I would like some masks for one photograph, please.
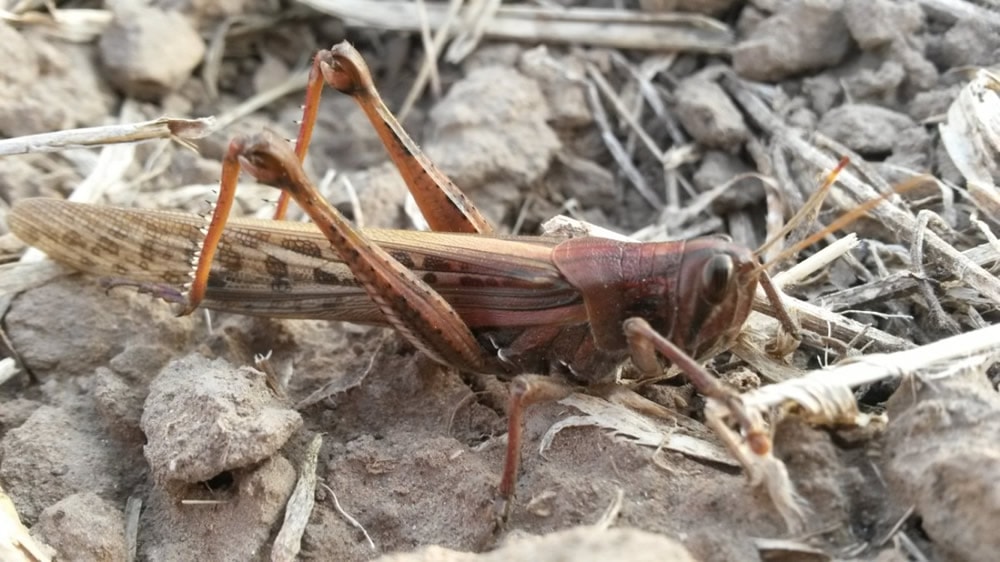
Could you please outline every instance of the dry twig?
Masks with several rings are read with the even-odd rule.
[[[483,25],[482,37],[530,42],[563,43],[631,49],[709,53],[725,53],[733,46],[733,33],[724,23],[703,16],[680,14],[655,14],[613,9],[549,8],[524,5],[499,6]],[[393,0],[298,0],[314,9],[343,19],[349,26],[419,32],[421,24],[417,6],[413,2]],[[433,31],[441,28],[446,20],[446,6],[442,3],[426,3],[428,25]]]
[[[836,163],[836,159],[825,154],[802,138],[798,131],[786,125],[752,90],[747,84],[733,76],[729,75],[722,78],[723,85],[737,101],[776,142],[785,146],[804,161],[819,169],[832,169]],[[933,232],[925,232],[927,255],[942,271],[946,271],[995,302],[1000,302],[1000,280],[969,259]],[[846,169],[838,178],[838,185],[844,190],[832,189],[829,199],[845,210],[852,208],[860,202],[873,200],[879,197],[879,192]],[[886,202],[871,210],[870,215],[906,241],[911,243],[918,228],[916,217],[912,214]]]
[[[299,467],[299,477],[286,505],[284,520],[283,524],[273,544],[271,552],[271,561],[295,561],[301,547],[301,539],[312,512],[315,501],[316,473],[318,456],[322,443],[322,436],[317,434],[312,439],[306,449]]]

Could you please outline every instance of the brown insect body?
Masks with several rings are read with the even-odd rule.
[[[672,242],[632,243],[591,237],[575,238],[482,235],[367,229],[363,232],[445,298],[472,330],[482,348],[483,371],[492,374],[559,373],[583,383],[605,378],[629,353],[621,322],[639,316],[694,357],[703,356],[734,338],[749,312],[757,277],[740,278],[740,272],[753,271],[756,262],[748,249],[714,238]],[[384,326],[389,324],[338,254],[314,224],[233,218],[227,224],[202,306],[215,310],[259,316],[337,320]],[[16,202],[8,218],[10,228],[21,239],[68,266],[100,276],[123,278],[140,283],[164,283],[180,287],[187,279],[204,218],[193,214],[78,204],[51,199],[32,199]]]
[[[293,152],[288,143],[268,133],[234,138],[225,154],[218,201],[210,221],[196,215],[85,205],[47,199],[19,201],[7,216],[10,228],[18,237],[67,265],[94,274],[131,280],[191,312],[198,306],[238,313],[275,317],[343,320],[391,327],[405,339],[437,362],[467,371],[513,376],[508,414],[508,441],[496,512],[505,517],[515,492],[525,407],[536,402],[561,399],[573,390],[564,382],[589,383],[609,381],[616,366],[629,357],[640,373],[651,377],[661,372],[658,356],[665,356],[683,370],[700,393],[725,405],[756,454],[766,454],[770,445],[761,417],[745,409],[736,391],[712,376],[695,362],[732,343],[749,314],[751,301],[759,281],[782,318],[780,299],[748,249],[716,238],[656,243],[629,243],[596,238],[500,237],[464,194],[428,160],[381,101],[362,58],[347,42],[316,54],[307,90],[303,124]],[[368,116],[434,232],[357,229],[320,195],[301,167],[324,82],[353,97]],[[313,224],[228,218],[241,169],[284,192],[278,206],[279,219],[290,196],[312,220]],[[794,330],[786,314],[782,323]]]
[[[702,357],[732,342],[749,314],[758,281],[757,261],[747,248],[714,237],[672,242],[632,243],[595,238],[580,238],[567,241],[553,250],[553,260],[572,285],[580,291],[586,304],[589,325],[597,347],[606,350],[625,350],[628,344],[622,325],[628,318],[643,318],[657,331],[693,357]]]

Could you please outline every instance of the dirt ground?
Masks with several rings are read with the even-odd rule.
[[[644,444],[598,427],[573,426],[558,433],[542,455],[538,447],[551,426],[580,412],[560,402],[534,406],[528,418],[516,507],[504,530],[495,531],[493,503],[505,449],[506,383],[437,366],[388,330],[316,320],[282,320],[216,313],[176,317],[169,305],[127,288],[103,290],[97,277],[67,273],[2,296],[4,351],[22,370],[0,386],[0,484],[33,536],[55,549],[60,560],[281,560],[274,547],[287,510],[308,516],[298,558],[320,560],[992,560],[999,551],[1000,403],[990,365],[944,379],[908,377],[855,390],[863,412],[886,415],[887,426],[868,429],[816,427],[790,416],[775,427],[775,450],[807,508],[804,529],[790,531],[763,489],[752,486],[735,461],[713,462]],[[693,25],[704,41],[673,52],[485,39],[460,63],[439,65],[443,96],[425,92],[403,123],[430,156],[504,232],[537,233],[542,220],[562,212],[630,235],[681,237],[724,232],[755,248],[771,233],[768,214],[789,217],[823,173],[786,140],[792,135],[836,158],[850,153],[853,165],[889,186],[912,173],[929,172],[950,187],[907,194],[911,211],[932,210],[943,220],[930,226],[960,252],[988,243],[973,214],[994,229],[998,223],[964,189],[965,181],[942,146],[938,125],[975,67],[996,64],[999,12],[957,12],[944,1],[641,2],[624,8],[654,15],[701,8],[721,26]],[[363,53],[390,108],[400,108],[424,58],[419,33],[367,29],[293,3],[228,1],[108,5],[114,17],[101,37],[28,22],[0,24],[0,137],[158,117],[228,116],[246,100],[299,76],[311,53],[347,38]],[[799,373],[872,351],[896,351],[990,324],[998,307],[941,267],[912,265],[912,236],[867,220],[851,227],[866,243],[788,292],[899,338],[896,347],[813,333],[785,363]],[[298,88],[198,142],[196,152],[166,141],[138,145],[107,183],[102,203],[205,213],[229,137],[270,127],[293,139],[303,93]],[[349,98],[327,91],[306,167],[316,180],[335,169],[339,175],[324,188],[337,206],[368,227],[413,228],[403,185],[366,120]],[[0,215],[26,197],[64,197],[103,162],[94,151],[77,150],[0,158]],[[678,431],[716,442],[703,420],[703,401],[676,378],[644,391],[669,402],[686,420]],[[739,356],[726,352],[708,366],[745,390],[779,378],[769,372],[748,372]],[[237,213],[269,215],[274,190],[250,184],[239,196]],[[313,508],[292,490],[312,463],[316,477]],[[254,367],[254,355],[269,353],[281,389]],[[24,248],[11,234],[1,239],[7,261],[14,261]],[[855,204],[849,200],[819,214],[826,223]],[[616,109],[595,77],[602,77],[624,106]],[[994,249],[980,264],[990,268],[1000,257]],[[749,95],[770,105],[766,113],[746,100]],[[643,134],[628,125],[621,110],[633,115]],[[318,436],[323,440],[315,461],[308,452]]]

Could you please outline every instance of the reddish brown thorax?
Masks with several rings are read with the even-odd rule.
[[[705,238],[683,241],[640,243],[587,237],[567,240],[553,250],[552,260],[560,271],[583,295],[593,336],[598,347],[607,350],[623,349],[628,345],[621,324],[628,318],[641,317],[686,352],[697,357],[733,340],[749,314],[758,279],[757,261],[747,248],[716,238]]]

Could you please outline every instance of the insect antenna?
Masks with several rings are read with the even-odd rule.
[[[815,219],[827,194],[841,172],[849,164],[849,159],[845,156],[840,159],[836,167],[828,174],[819,188],[809,198],[802,207],[784,226],[780,231],[762,244],[754,253],[760,260],[767,250],[782,240],[798,225]],[[781,253],[786,254],[787,250]],[[771,260],[776,262],[781,260]]]
[[[762,272],[789,257],[808,247],[835,231],[845,228],[893,195],[905,193],[930,181],[936,181],[932,176],[920,173],[894,185],[892,189],[859,205],[839,217],[824,228],[816,232],[783,251],[770,261],[759,265],[754,272]],[[809,199],[798,213],[791,218],[782,230],[754,252],[759,260],[763,253],[786,235],[810,213],[817,213],[822,202],[840,173],[849,162],[845,156],[827,176],[823,184]]]

